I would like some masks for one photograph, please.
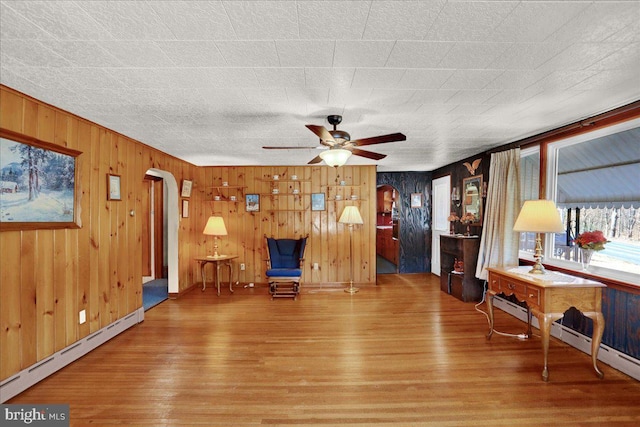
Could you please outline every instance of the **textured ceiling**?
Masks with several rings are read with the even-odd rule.
[[[306,1],[0,1],[0,79],[1,83],[197,165],[303,165],[317,155],[317,150],[262,150],[262,146],[316,146],[319,140],[304,124],[326,125],[327,114],[343,114],[342,128],[356,139],[398,132],[406,134],[406,141],[365,147],[389,156],[377,162],[353,156],[348,164],[377,164],[380,171],[428,171],[506,143],[588,117],[640,99],[640,1]]]

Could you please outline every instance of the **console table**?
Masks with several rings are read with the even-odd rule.
[[[593,334],[591,346],[592,365],[600,379],[605,375],[597,367],[597,356],[604,329],[604,319],[601,309],[602,288],[607,287],[602,283],[548,270],[546,274],[529,274],[530,266],[523,266],[511,268],[489,268],[487,298],[488,311],[490,323],[490,329],[487,339],[491,338],[494,330],[493,305],[493,297],[497,294],[513,295],[520,301],[526,302],[528,309],[528,336],[531,337],[531,314],[535,315],[539,322],[543,353],[544,365],[542,373],[542,379],[547,382],[549,376],[547,363],[550,334],[552,323],[564,316],[564,312],[570,308],[574,307],[593,320]]]
[[[203,284],[202,291],[206,290],[206,284],[205,265],[208,263],[213,263],[215,266],[216,277],[217,295],[220,296],[220,269],[221,265],[226,265],[229,269],[229,288],[232,293],[234,292],[232,285],[233,281],[232,260],[239,257],[236,255],[220,255],[218,256],[213,256],[199,257],[194,259],[200,263],[200,265]]]

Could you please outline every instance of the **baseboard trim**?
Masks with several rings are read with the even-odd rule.
[[[81,357],[127,329],[140,323],[144,320],[144,308],[142,307],[135,311],[86,337],[23,370],[1,382],[0,385],[0,403],[3,403],[10,399]]]
[[[610,347],[602,343],[598,352],[598,360],[627,375],[639,381],[640,381],[640,360]],[[587,354],[591,355],[591,338],[561,324],[554,322],[552,326],[551,335],[560,340]],[[526,323],[527,321],[527,313],[526,309],[502,298],[496,296],[494,299],[494,306],[519,319]],[[539,324],[537,318],[533,315],[532,322],[532,326],[539,329]]]

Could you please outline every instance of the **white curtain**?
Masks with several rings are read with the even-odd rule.
[[[475,276],[486,281],[488,276],[487,267],[518,266],[519,233],[512,230],[521,207],[520,186],[520,148],[510,150],[492,154],[491,158],[484,221]]]

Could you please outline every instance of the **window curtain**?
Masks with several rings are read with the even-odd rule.
[[[476,270],[476,277],[486,281],[488,277],[487,267],[517,266],[519,251],[519,233],[512,230],[521,207],[520,186],[520,148],[510,150],[492,154],[491,158],[484,220]]]

